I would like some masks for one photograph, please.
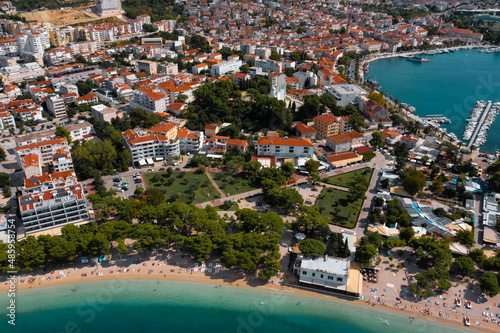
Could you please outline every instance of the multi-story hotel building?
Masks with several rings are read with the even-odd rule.
[[[165,159],[180,155],[179,143],[179,139],[171,139],[165,136],[161,136],[149,135],[141,136],[131,129],[122,134],[124,139],[125,146],[131,151],[132,157],[132,163],[142,166],[148,164],[152,164],[155,159]]]

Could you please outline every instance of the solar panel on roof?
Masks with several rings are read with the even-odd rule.
[[[30,181],[28,182],[33,183],[37,182],[40,180],[37,178],[33,178],[28,180]]]

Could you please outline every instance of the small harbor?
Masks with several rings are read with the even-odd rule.
[[[463,140],[469,140],[467,147],[470,148],[473,146],[477,149],[485,143],[488,131],[498,115],[500,107],[500,102],[493,103],[490,101],[478,101],[474,109],[472,110],[470,118],[466,119],[467,123],[463,136]]]

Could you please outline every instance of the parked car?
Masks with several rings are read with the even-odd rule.
[[[138,179],[133,182],[137,183],[135,184],[142,183],[142,180],[140,179]]]
[[[122,186],[121,185],[121,183],[114,183],[113,186],[118,187]]]

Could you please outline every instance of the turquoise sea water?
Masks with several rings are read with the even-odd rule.
[[[64,285],[28,290],[16,293],[16,326],[7,325],[6,309],[8,299],[4,293],[0,301],[0,332],[92,332],[96,333],[105,332],[235,332],[240,333],[263,332],[274,332],[300,333],[309,332],[409,332],[462,332],[462,330],[426,321],[419,315],[412,313],[417,318],[413,323],[409,323],[410,310],[402,311],[402,314],[385,312],[379,309],[356,306],[349,301],[320,299],[283,292],[271,292],[259,290],[251,290],[226,286],[218,288],[211,284],[188,282],[160,281],[159,285],[155,281],[133,280],[112,280],[72,285]],[[71,292],[74,287],[78,288],[78,292]]]
[[[441,114],[447,117],[453,122],[449,125],[444,125],[449,131],[454,133],[461,139],[467,119],[477,100],[483,100],[500,101],[500,53],[481,53],[476,50],[462,50],[456,52],[432,55],[423,55],[424,58],[428,58],[431,62],[423,63],[412,62],[402,58],[393,58],[378,60],[370,63],[369,70],[367,77],[374,77],[381,85],[381,91],[385,92],[402,102],[410,104],[416,108],[415,114],[422,116],[429,115]],[[494,152],[495,147],[500,150],[500,116],[490,128],[486,142],[480,150],[486,152]]]

